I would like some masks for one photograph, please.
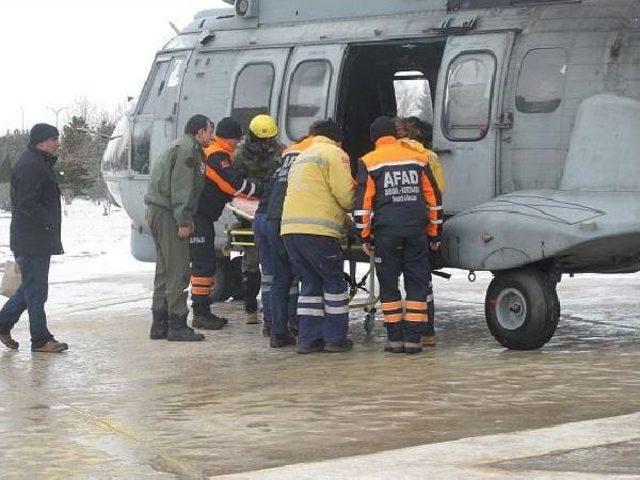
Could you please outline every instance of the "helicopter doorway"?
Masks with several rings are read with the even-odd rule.
[[[430,41],[419,40],[379,44],[353,45],[349,47],[343,66],[339,89],[337,117],[342,126],[345,139],[342,145],[354,161],[373,149],[373,145],[369,137],[369,127],[375,118],[382,115],[393,117],[417,117],[428,126],[423,143],[431,144],[430,132],[433,123],[434,99],[439,73],[446,42],[442,40]]]

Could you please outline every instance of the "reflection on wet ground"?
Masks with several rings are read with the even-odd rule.
[[[439,299],[438,347],[418,356],[400,356],[382,353],[383,330],[379,322],[372,338],[365,337],[359,313],[353,316],[354,353],[297,356],[292,349],[276,351],[268,349],[256,326],[243,325],[239,303],[222,304],[219,310],[231,319],[231,326],[220,332],[207,333],[207,341],[196,345],[147,341],[148,318],[144,308],[96,311],[89,314],[53,315],[55,332],[72,346],[67,355],[34,357],[28,352],[26,324],[21,325],[16,334],[23,343],[21,352],[0,352],[0,454],[3,478],[31,476],[53,478],[122,477],[127,478],[200,477],[373,452],[480,435],[542,427],[566,422],[632,413],[640,410],[640,325],[626,321],[639,311],[602,302],[586,305],[578,292],[567,291],[568,306],[553,342],[538,352],[508,352],[493,341],[484,325],[482,298],[459,300],[454,287]]]

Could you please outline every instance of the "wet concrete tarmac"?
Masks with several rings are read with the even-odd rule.
[[[640,322],[634,322],[640,310],[637,301],[638,276],[599,288],[590,279],[560,288],[566,312],[553,342],[538,352],[507,352],[494,342],[484,325],[482,297],[486,279],[480,280],[475,297],[469,295],[469,287],[455,282],[440,288],[438,346],[419,356],[400,356],[381,353],[384,331],[379,323],[371,339],[364,334],[359,312],[353,314],[354,353],[299,356],[291,349],[269,350],[257,327],[243,324],[238,303],[223,304],[220,309],[232,322],[221,332],[208,333],[206,341],[195,345],[147,341],[148,321],[146,302],[123,293],[121,302],[116,295],[107,302],[69,308],[51,307],[52,330],[72,347],[69,353],[55,356],[33,355],[28,351],[26,321],[14,334],[22,343],[20,352],[0,352],[0,459],[4,478],[197,478],[370,453],[484,435],[525,430],[640,411]],[[149,275],[119,277],[121,285],[148,285]],[[69,285],[58,285],[52,292],[62,306]],[[546,463],[574,461],[570,456],[547,459]],[[620,291],[627,293],[614,300],[609,297]],[[600,295],[594,301],[587,286]],[[630,472],[640,474],[636,463]]]

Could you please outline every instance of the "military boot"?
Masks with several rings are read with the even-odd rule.
[[[167,337],[167,341],[201,341],[205,339],[204,335],[197,333],[187,325],[187,314],[181,316],[177,315],[169,315],[169,327]]]
[[[155,340],[166,339],[168,330],[168,312],[165,310],[152,310],[153,322],[150,331],[150,339]]]
[[[271,335],[270,340],[270,348],[281,348],[292,345],[296,344],[295,338],[286,333],[284,334],[275,334]]]
[[[210,312],[200,313],[196,313],[194,310],[194,314],[192,324],[193,328],[197,329],[208,330],[219,330],[223,328],[228,323],[227,319],[220,317]]]

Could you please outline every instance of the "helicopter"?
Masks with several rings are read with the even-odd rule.
[[[215,121],[231,115],[245,127],[256,114],[271,114],[279,123],[281,143],[290,144],[303,137],[314,120],[336,118],[344,133],[343,149],[356,159],[371,149],[368,127],[375,117],[416,115],[433,126],[432,150],[439,155],[448,185],[444,198],[446,218],[438,266],[475,272],[488,271],[494,275],[485,298],[485,316],[492,335],[506,348],[520,350],[540,349],[554,336],[561,310],[556,287],[564,275],[580,273],[624,273],[640,271],[640,66],[640,3],[633,0],[371,0],[364,2],[289,0],[225,0],[230,7],[203,11],[157,53],[136,105],[120,120],[103,158],[102,171],[111,193],[132,218],[132,253],[136,259],[152,261],[155,249],[144,219],[143,199],[153,162],[194,113],[204,113]],[[232,228],[235,218],[228,211],[216,225],[219,252],[229,252],[224,233]],[[222,269],[217,288],[224,288],[232,264],[230,259]]]

